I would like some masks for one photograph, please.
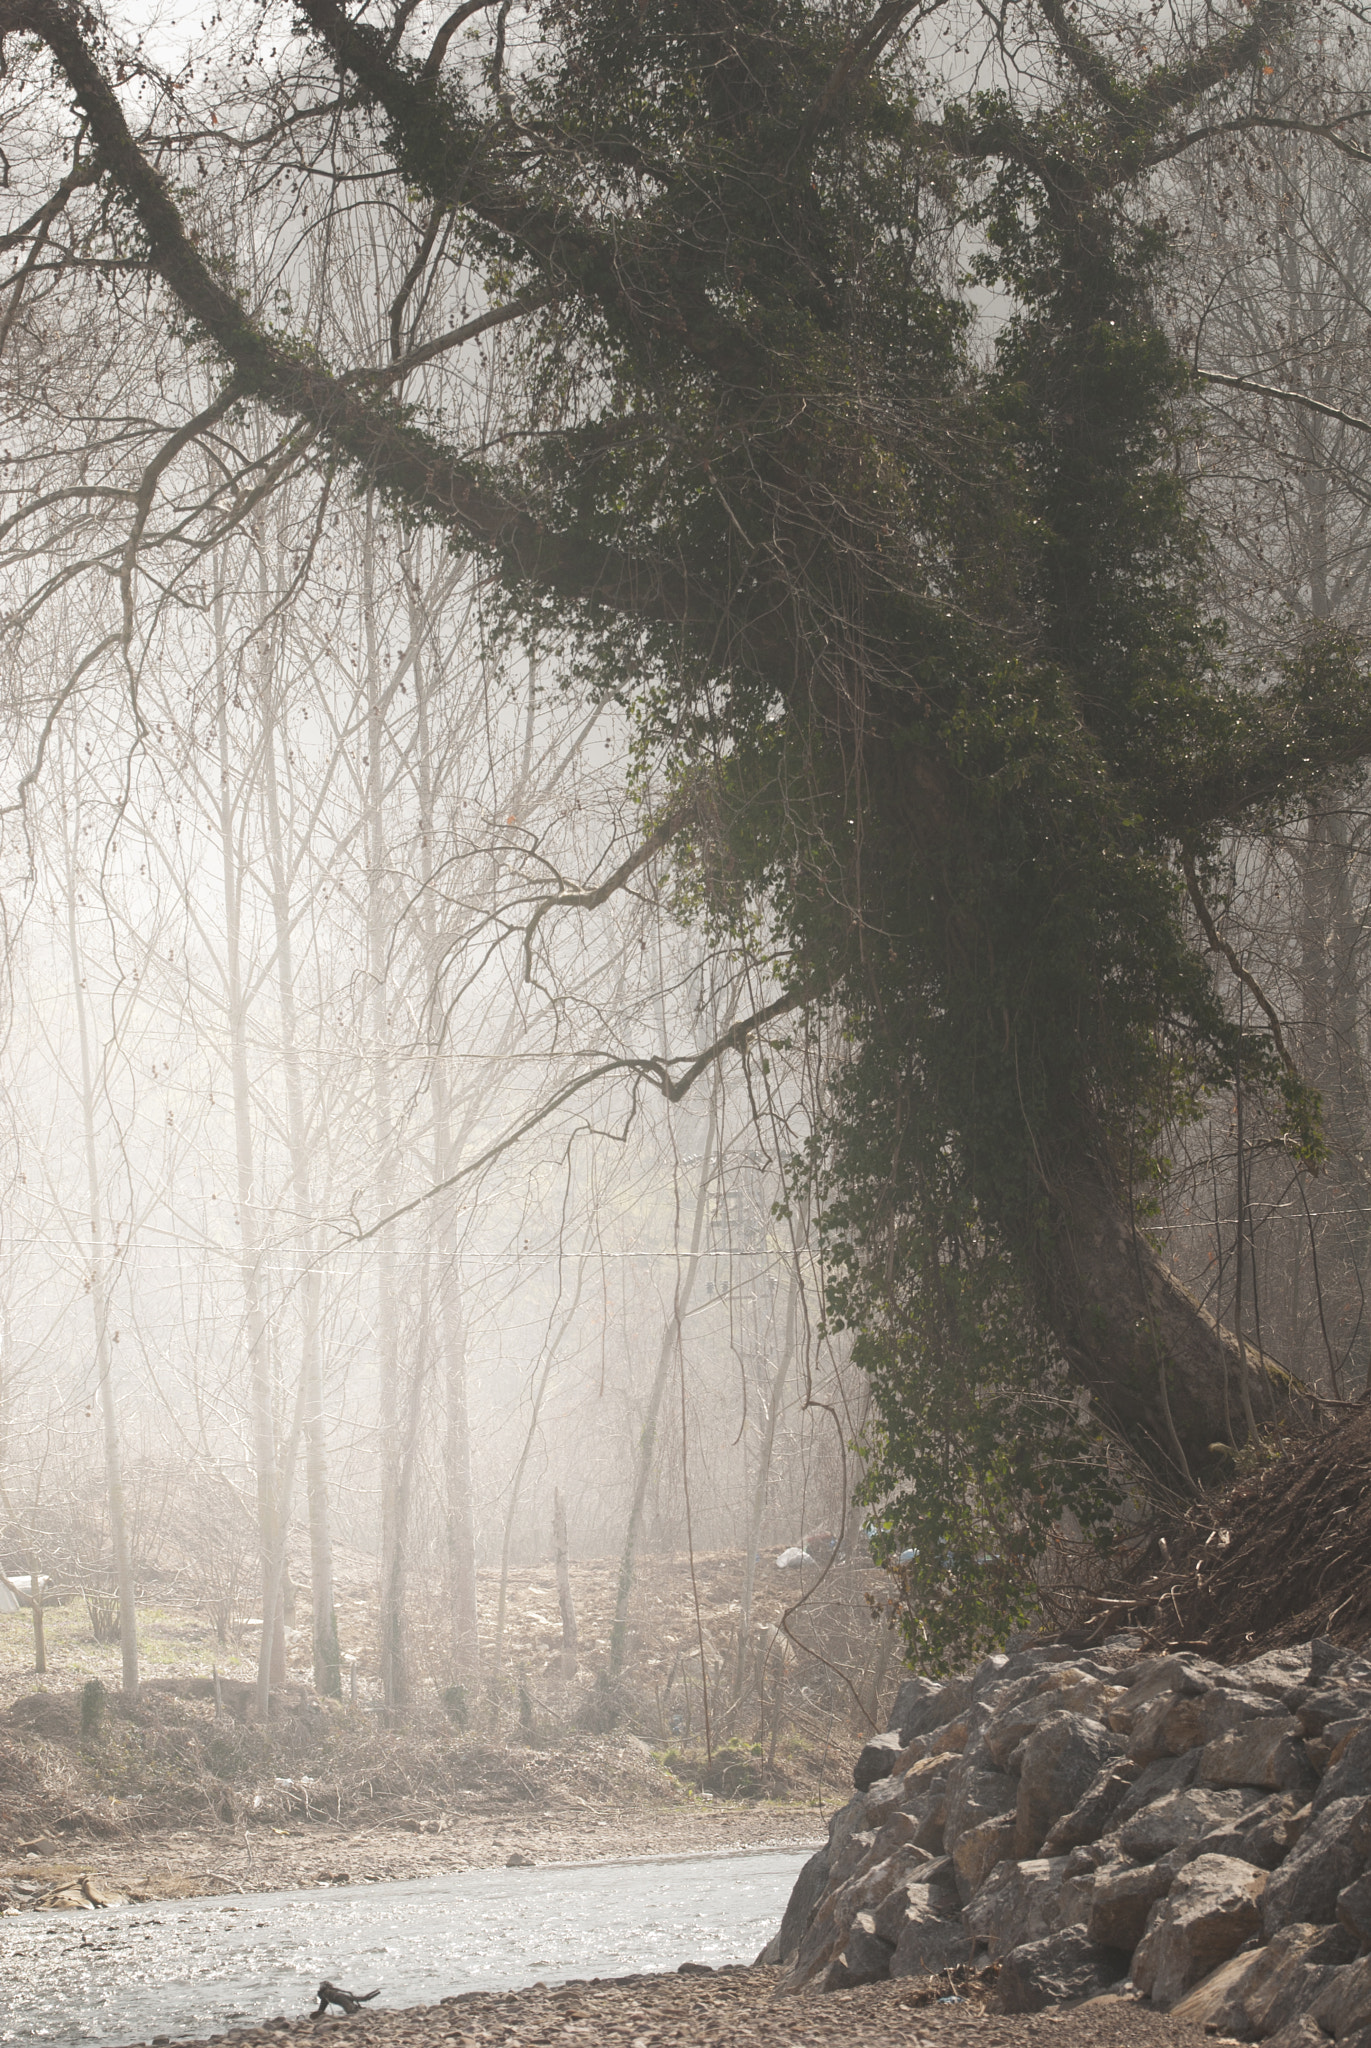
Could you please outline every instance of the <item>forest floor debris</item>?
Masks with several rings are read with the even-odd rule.
[[[1220,1661],[1240,1660],[1320,1637],[1344,1646],[1360,1646],[1371,1633],[1371,1410],[1364,1410],[1336,1428],[1317,1434],[1291,1434],[1280,1454],[1199,1502],[1172,1523],[1158,1524],[1114,1556],[1088,1593],[1058,1615],[1063,1639],[1083,1648],[1125,1629],[1139,1629],[1144,1648],[1198,1652]]]
[[[573,1560],[570,1578],[580,1637],[575,1677],[564,1677],[554,1568],[551,1562],[513,1569],[505,1582],[502,1620],[499,1572],[477,1574],[482,1671],[500,1671],[499,1687],[469,1688],[471,1724],[501,1731],[530,1724],[551,1733],[609,1715],[658,1748],[698,1746],[703,1735],[700,1646],[710,1669],[714,1722],[727,1720],[734,1693],[746,1695],[753,1736],[800,1734],[811,1748],[845,1751],[866,1710],[885,1700],[899,1658],[896,1637],[881,1623],[891,1581],[863,1552],[828,1569],[778,1571],[771,1553],[758,1559],[746,1642],[741,1641],[745,1557],[737,1549],[695,1555],[649,1554],[639,1562],[620,1672],[604,1701],[618,1584],[617,1558]],[[141,1674],[145,1691],[196,1688],[208,1698],[216,1670],[231,1711],[239,1714],[256,1672],[259,1625],[246,1607],[219,1636],[209,1614],[213,1603],[191,1573],[166,1570],[144,1587],[139,1612]],[[335,1553],[336,1607],[345,1699],[362,1709],[381,1704],[376,1560],[340,1545]],[[114,1694],[121,1680],[117,1630],[97,1642],[89,1609],[78,1588],[57,1583],[45,1617],[49,1689],[66,1690],[97,1678]],[[452,1689],[450,1628],[442,1599],[416,1600],[408,1632],[408,1660],[415,1702],[435,1707]],[[35,1688],[32,1618],[27,1611],[0,1617],[0,1710]],[[288,1691],[309,1692],[310,1627],[306,1599],[298,1595],[286,1639]]]
[[[352,2048],[525,2048],[532,2041],[549,2048],[579,2048],[586,2043],[642,2048],[793,2048],[798,2039],[808,2048],[1014,2048],[1201,2048],[1203,2032],[1122,1997],[1099,1998],[1070,2011],[1021,2018],[992,2015],[971,1998],[948,2003],[938,1979],[883,1983],[798,2002],[777,1994],[777,1970],[688,1966],[679,1972],[542,1985],[511,1993],[469,1993],[433,2005],[392,2011],[368,2010],[346,2020],[273,2019],[255,2028],[209,2038],[250,2048],[290,2048],[290,2043],[344,2037]]]

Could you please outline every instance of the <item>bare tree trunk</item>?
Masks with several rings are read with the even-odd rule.
[[[439,1246],[439,1331],[443,1354],[445,1524],[454,1672],[460,1682],[469,1683],[478,1677],[480,1664],[471,1449],[464,1333],[456,1271],[456,1252],[449,1225],[441,1230]]]
[[[240,1275],[243,1293],[261,1578],[262,1631],[256,1687],[257,1711],[264,1722],[268,1716],[272,1686],[284,1679],[284,1638],[279,1606],[276,1561],[279,1549],[276,1449],[267,1325],[263,1296],[263,1235],[255,1187],[247,1032],[248,1021],[242,958],[242,870],[238,859],[232,786],[233,768],[228,721],[230,686],[224,624],[222,586],[218,586],[214,601],[217,665],[217,730],[220,780],[219,815],[225,919],[225,962],[227,1027],[234,1119]]]
[[[298,1285],[300,1318],[307,1503],[310,1541],[313,1675],[318,1692],[341,1699],[341,1670],[333,1586],[332,1542],[328,1495],[320,1321],[322,1281],[317,1259],[310,1153],[298,1038],[291,905],[291,874],[284,844],[279,791],[275,708],[269,697],[263,699],[263,750],[282,1051],[287,1103],[287,1134],[302,1267]]]
[[[439,1334],[445,1426],[444,1449],[445,1531],[454,1676],[461,1683],[472,1683],[479,1675],[480,1662],[475,1541],[475,1519],[465,1341],[458,1263],[455,1202],[442,1197],[438,1220]],[[422,922],[432,976],[439,973],[439,937],[434,879],[436,821],[432,732],[430,727],[422,616],[417,597],[417,574],[411,574],[410,638],[414,653],[418,755],[417,770],[421,836]],[[447,1054],[441,1021],[432,1034],[433,1167],[435,1183],[446,1181],[454,1166]],[[441,1020],[442,1011],[435,986],[432,995],[434,1014]]]
[[[503,1527],[500,1571],[492,1662],[493,1674],[498,1675],[501,1667],[511,1551],[524,1474],[537,1436],[542,1407],[562,1341],[578,1309],[587,1261],[579,1258],[576,1263],[576,1281],[570,1304],[555,1334],[549,1331],[544,1359],[534,1395],[529,1424],[511,1482]]]
[[[47,1670],[44,1619],[44,1599],[36,1552],[31,1550],[29,1554],[30,1576],[30,1592],[34,1649],[34,1670],[37,1675],[45,1675]]]
[[[683,1323],[695,1285],[709,1188],[714,1172],[719,1113],[719,1083],[716,1077],[709,1099],[708,1121],[695,1202],[689,1253],[683,1268],[678,1271],[671,1310],[664,1324],[657,1363],[636,1451],[634,1485],[620,1562],[610,1649],[610,1671],[615,1677],[622,1670],[626,1649],[628,1613],[636,1571],[637,1554],[656,1447],[657,1427],[664,1395],[681,1340]]]
[[[554,1489],[554,1553],[562,1627],[561,1668],[563,1678],[569,1680],[576,1675],[578,1660],[577,1628],[570,1583],[568,1545],[564,1496],[559,1489]]]
[[[747,1527],[744,1574],[739,1625],[736,1689],[740,1701],[744,1690],[755,1587],[756,1566],[778,1420],[784,1397],[785,1387],[796,1346],[801,1285],[798,1271],[792,1267],[788,1291],[784,1333],[780,1357],[769,1389],[767,1412],[759,1449]]]
[[[367,804],[367,883],[366,920],[377,1199],[383,1214],[394,1206],[396,1162],[388,977],[384,745],[386,735],[374,574],[375,502],[369,495],[365,505],[363,543],[363,612],[366,658]],[[377,1337],[380,1392],[381,1526],[379,1643],[383,1701],[389,1709],[409,1704],[410,1684],[406,1653],[407,1499],[404,1421],[401,1406],[396,1288],[396,1226],[388,1223],[377,1235],[375,1252]]]
[[[90,1235],[89,1287],[94,1327],[97,1384],[101,1414],[106,1492],[110,1522],[116,1590],[119,1602],[122,1688],[128,1695],[138,1692],[139,1674],[135,1590],[128,1535],[109,1323],[107,1257],[95,1121],[96,1087],[81,949],[76,919],[75,821],[69,821],[66,884],[67,938],[79,1032],[82,1112]],[[42,1651],[41,1593],[35,1576],[33,1586],[36,1646]]]
[[[1345,812],[1311,812],[1300,854],[1301,1065],[1305,1078],[1320,1091],[1328,1156],[1323,1170],[1307,1189],[1319,1265],[1318,1316],[1332,1354],[1329,1366],[1333,1394],[1358,1393],[1366,1385],[1371,1349],[1371,1307],[1365,1296],[1368,1253],[1371,1249],[1371,1194],[1367,1168],[1368,1096],[1360,1017],[1360,952],[1363,935],[1353,896],[1351,834]]]

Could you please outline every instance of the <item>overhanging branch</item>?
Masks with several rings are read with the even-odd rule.
[[[1259,380],[1232,374],[1203,369],[1194,372],[1199,381],[1294,404],[1363,432],[1371,432],[1371,420],[1296,390],[1267,384]]]
[[[641,561],[609,548],[588,547],[577,533],[551,530],[484,465],[464,459],[329,368],[310,349],[278,342],[257,323],[235,294],[222,283],[191,239],[165,180],[144,158],[130,132],[117,96],[88,48],[81,18],[67,0],[0,0],[0,35],[26,31],[46,43],[85,114],[102,163],[136,213],[147,239],[150,262],[186,312],[231,364],[244,393],[313,428],[328,450],[375,477],[418,512],[459,530],[469,541],[498,551],[519,580],[630,615],[685,624],[692,613],[689,580],[660,561]]]
[[[648,861],[680,832],[695,814],[696,805],[692,799],[679,804],[666,814],[633,852],[600,884],[581,890],[565,890],[539,903],[524,932],[524,980],[532,981],[532,946],[539,926],[546,915],[558,909],[594,909],[600,906],[621,889]]]
[[[690,1059],[677,1079],[670,1070],[682,1064],[681,1059],[616,1057],[606,1058],[564,1084],[548,1100],[461,1168],[364,1228],[358,1227],[344,1239],[348,1246],[368,1240],[441,1195],[449,1193],[484,1170],[582,1092],[613,1075],[626,1074],[651,1083],[671,1104],[680,1101],[697,1080],[728,1052],[740,1050],[757,1030],[825,994],[829,985],[827,978],[817,975],[733,1025],[701,1053]]]

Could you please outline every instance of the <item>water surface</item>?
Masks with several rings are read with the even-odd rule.
[[[682,1961],[751,1962],[775,1931],[805,1851],[767,1851],[529,1869],[486,1869],[407,1881],[118,1907],[90,1914],[24,1914],[0,1919],[0,2044],[63,2044],[63,2048],[107,2048],[160,2036],[202,2036],[305,2012],[322,1977],[359,1992],[380,1986],[377,2007],[431,2002],[458,1992],[674,1968]]]

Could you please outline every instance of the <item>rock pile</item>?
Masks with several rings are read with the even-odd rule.
[[[1228,1668],[1190,1655],[1139,1656],[1137,1637],[1116,1637],[1085,1656],[1054,1644],[989,1658],[970,1675],[943,1682],[913,1677],[899,1688],[890,1730],[865,1744],[854,1769],[855,1795],[832,1819],[828,1842],[802,1870],[780,1931],[760,1960],[785,1965],[784,1986],[832,1989],[968,1965],[995,1969],[995,1999],[1005,2011],[1029,2012],[1130,1984],[1155,2006],[1242,2040],[1272,2040],[1277,2048],[1318,2048],[1330,2038],[1371,2048],[1371,1661],[1321,1640]]]

